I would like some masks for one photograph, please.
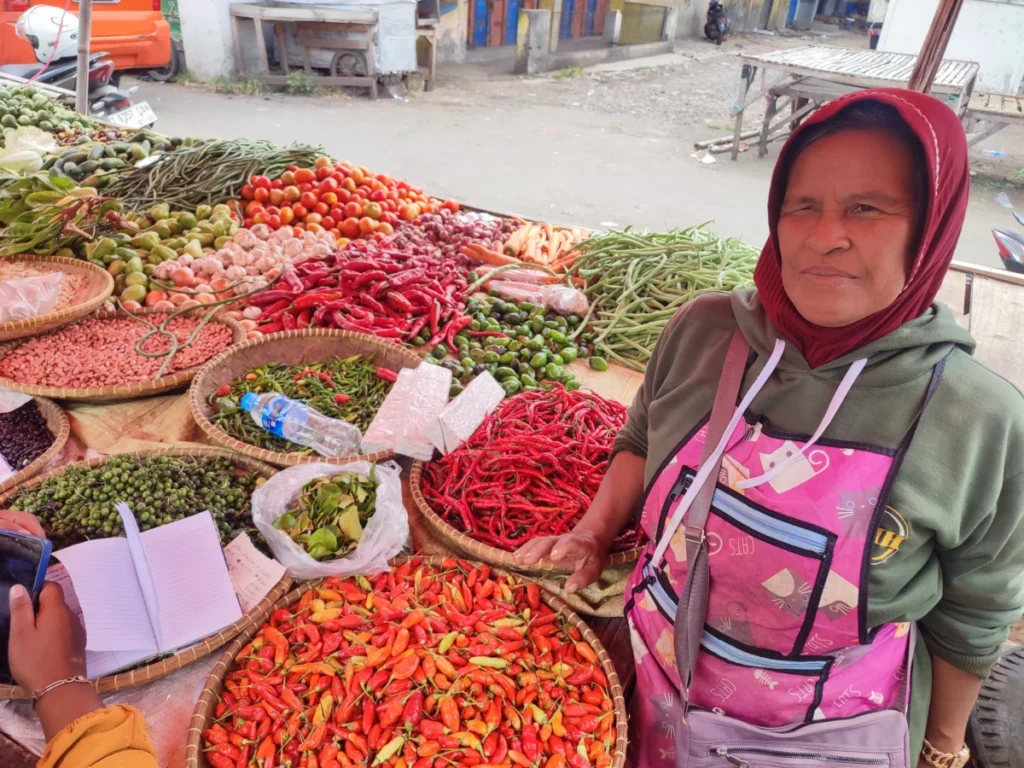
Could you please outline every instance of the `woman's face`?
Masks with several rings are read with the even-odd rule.
[[[843,327],[880,311],[893,302],[903,289],[911,260],[915,218],[912,177],[912,152],[904,143],[877,129],[851,129],[817,139],[799,154],[791,169],[777,229],[784,289],[799,313],[809,322],[824,327]]]

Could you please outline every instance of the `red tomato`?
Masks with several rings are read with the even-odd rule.
[[[331,161],[328,157],[322,156],[316,159],[314,163],[314,168],[319,169],[331,166]]]
[[[292,207],[295,219],[301,220],[305,218],[308,213],[307,208],[300,203],[295,203]]]
[[[321,222],[323,217],[319,214],[315,212],[310,212],[305,218],[305,222],[308,229],[309,226],[314,224],[319,225]]]
[[[318,196],[312,192],[304,192],[301,197],[300,201],[302,205],[308,208],[313,208],[319,201]]]
[[[290,225],[295,219],[295,212],[291,207],[285,206],[280,213],[280,218],[282,225]]]
[[[330,207],[326,203],[322,202],[317,202],[313,207],[313,211],[321,216],[325,216],[329,213]]]
[[[325,215],[322,219],[321,224],[324,228],[329,230],[334,228],[336,224],[335,218],[329,215]]]
[[[298,184],[310,183],[316,180],[316,175],[315,171],[306,168],[302,168],[295,171],[295,179]]]
[[[243,221],[243,227],[247,228],[251,228],[254,224],[254,222],[252,218],[245,218]]]
[[[332,236],[336,241],[341,238],[341,232],[337,228],[333,228],[329,230],[329,231]],[[340,248],[340,245],[344,245],[344,243],[336,243]]]
[[[283,190],[279,188],[272,188],[269,193],[269,201],[272,205],[279,206],[286,200],[285,195]]]
[[[298,166],[293,164],[293,165],[288,166],[287,171],[288,171],[293,173],[299,169],[299,167]]]
[[[295,185],[295,176],[293,171],[289,170],[281,175],[280,179],[283,185],[286,186]]]
[[[326,167],[321,167],[316,170],[316,178],[321,181],[325,180],[331,176],[332,170]]]
[[[270,189],[271,183],[269,178],[261,175],[262,176],[252,176],[250,179],[250,183],[257,188]]]
[[[319,188],[322,193],[329,192],[334,193],[339,187],[339,182],[332,177],[329,176],[320,182]]]
[[[350,177],[358,184],[360,184],[365,181],[366,175],[364,169],[360,168],[353,168],[350,173]]]
[[[331,178],[335,180],[339,185],[343,180],[345,178],[345,174],[337,170],[331,175]]]
[[[280,208],[274,205],[266,206],[266,212],[271,215],[276,215],[280,213]]]
[[[379,189],[373,191],[370,195],[370,200],[374,202],[381,202],[385,200],[386,196],[384,191]]]
[[[336,193],[339,201],[342,205],[350,201],[352,196],[350,191],[343,188],[339,188]]]
[[[359,219],[359,229],[361,233],[366,234],[376,231],[377,223],[374,219],[367,217]]]
[[[271,181],[271,189],[280,189],[284,186],[283,182],[279,179],[275,179]]]
[[[355,191],[357,186],[355,181],[350,177],[343,179],[341,184],[342,188],[346,190],[351,193]]]
[[[315,232],[313,233],[324,231],[324,228],[320,225],[316,223],[308,223],[306,229],[310,232]]]
[[[336,205],[330,209],[329,214],[332,218],[339,222],[345,218],[344,209],[342,206]]]
[[[346,217],[350,217],[357,218],[362,216],[363,206],[359,203],[354,201],[347,203],[344,207],[344,212]]]
[[[460,209],[460,205],[457,201],[448,199],[443,202],[442,208],[450,211],[456,214]]]
[[[338,196],[335,192],[331,191],[321,192],[320,201],[327,204],[329,206],[335,206],[338,202]]]
[[[302,193],[297,186],[289,185],[283,189],[284,198],[289,202],[295,202],[300,200]]]
[[[254,200],[263,203],[269,201],[269,189],[261,187],[256,187],[254,191]]]
[[[279,229],[282,225],[282,218],[278,215],[270,215],[267,224],[274,230]]]
[[[368,199],[372,193],[372,190],[367,186],[363,185],[356,188],[356,192],[360,194],[361,197]]]
[[[390,225],[393,225],[398,222],[399,218],[396,213],[388,211],[381,215],[381,221]]]
[[[406,221],[414,221],[419,216],[420,212],[419,206],[412,204],[407,204],[402,207],[399,213],[402,219]]]
[[[369,202],[364,205],[364,212],[366,216],[375,220],[379,219],[382,213],[382,209],[380,204],[376,202]]]
[[[394,230],[391,224],[384,222],[380,222],[378,226],[377,232],[384,235],[390,235],[394,234]]]
[[[349,217],[342,222],[340,228],[342,234],[346,237],[351,238],[356,237],[360,234],[359,220],[353,217]]]
[[[257,213],[264,211],[264,206],[259,201],[250,201],[245,208],[245,215],[249,218],[254,218]]]
[[[256,224],[264,224],[268,223],[270,216],[266,211],[262,211],[253,216],[253,222]]]
[[[297,185],[297,187],[301,193],[310,192],[313,188],[312,184],[308,183],[302,183]]]
[[[242,187],[240,195],[244,200],[254,200],[254,192],[255,188],[251,185],[247,184]]]
[[[390,187],[394,186],[394,180],[390,177],[386,175],[382,174],[378,174],[377,179],[382,185],[386,187]]]

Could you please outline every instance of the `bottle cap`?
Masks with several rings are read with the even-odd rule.
[[[253,409],[256,405],[258,397],[256,393],[249,392],[243,395],[240,401],[240,405],[243,410],[249,411]]]

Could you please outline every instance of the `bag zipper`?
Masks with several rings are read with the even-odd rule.
[[[886,758],[860,757],[804,752],[798,752],[760,748],[742,748],[730,750],[724,747],[712,747],[709,752],[714,756],[722,757],[738,768],[749,768],[749,764],[737,755],[743,754],[782,758],[808,759],[839,764],[862,765],[888,765],[890,761]]]
[[[742,650],[705,631],[702,637],[701,645],[707,650],[731,663],[750,668],[761,668],[766,670],[784,672],[822,672],[828,664],[828,660],[804,660],[776,659],[755,654]]]
[[[745,503],[718,489],[715,494],[712,512],[727,520],[731,519],[753,530],[769,540],[774,540],[805,551],[808,555],[819,558],[823,557],[828,547],[829,538],[826,534],[806,528],[800,525],[775,518],[746,505]]]

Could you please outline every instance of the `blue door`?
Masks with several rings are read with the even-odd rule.
[[[574,13],[575,4],[576,0],[562,0],[562,12],[560,26],[560,31],[559,35],[560,39],[568,39],[572,37],[572,24]]]
[[[472,40],[473,47],[478,48],[487,46],[489,23],[489,10],[487,0],[474,0],[474,20]]]
[[[595,30],[597,11],[597,0],[587,0],[584,35],[587,36],[593,36],[596,34]]]
[[[520,4],[520,0],[508,0],[506,8],[506,26],[505,45],[516,45],[518,19]]]

